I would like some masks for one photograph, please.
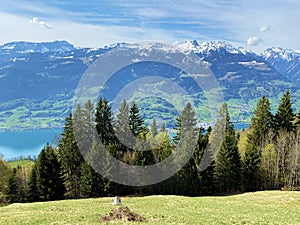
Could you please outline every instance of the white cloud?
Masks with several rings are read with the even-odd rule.
[[[259,29],[261,32],[263,32],[271,30],[271,26],[269,24],[266,24],[262,25]]]
[[[52,26],[44,21],[37,17],[34,17],[28,22],[32,24],[36,24],[38,25],[42,28],[52,29]]]
[[[256,46],[263,42],[264,42],[264,40],[258,37],[249,37],[247,41],[247,45],[250,46]]]

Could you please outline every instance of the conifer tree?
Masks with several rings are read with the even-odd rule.
[[[56,154],[53,148],[47,143],[45,147],[42,150],[38,157],[37,164],[36,172],[37,174],[36,178],[37,188],[39,195],[39,199],[42,201],[49,201],[62,199],[64,195],[64,189],[63,182],[61,178],[61,166],[59,162]]]
[[[73,125],[72,114],[68,114],[70,115],[66,118],[64,128],[62,133],[62,137],[59,144],[58,149],[59,154],[62,167],[63,179],[64,177],[64,183],[66,190],[65,196],[68,198],[77,198],[81,196],[80,185],[81,170],[81,166],[84,161],[76,141],[74,134]]]
[[[3,193],[4,192],[6,183],[7,183],[8,177],[10,174],[11,170],[7,164],[2,158],[0,155],[0,193]],[[2,200],[0,195],[0,202],[4,200],[3,199]]]
[[[226,115],[226,128],[225,133],[221,147],[217,155],[215,171],[217,188],[219,192],[234,192],[238,190],[240,186],[241,166],[240,154],[239,153],[234,128],[229,116],[226,102],[224,103],[221,109],[221,114]]]
[[[100,98],[97,104],[95,117],[96,125],[97,132],[101,141],[104,145],[113,144],[117,143],[116,142],[116,141],[112,124],[113,124],[112,114],[111,109],[108,102],[105,98]]]
[[[281,101],[278,107],[277,111],[275,115],[275,120],[274,129],[277,134],[279,130],[284,130],[289,132],[293,130],[294,126],[293,127],[294,115],[292,107],[291,96],[289,90],[287,90],[281,99]]]
[[[162,123],[162,128],[161,126],[160,132],[166,132],[164,133],[168,132],[166,130],[166,124],[164,123]]]
[[[130,129],[135,137],[138,137],[139,134],[143,132],[147,131],[147,130],[144,124],[144,121],[140,114],[140,110],[135,102],[132,102],[130,109],[129,116],[129,123]]]
[[[39,194],[37,184],[37,163],[35,163],[32,167],[31,172],[28,179],[26,195],[26,200],[30,202],[35,202],[39,200]]]
[[[16,175],[17,171],[15,167],[12,172],[9,175],[7,183],[7,187],[6,187],[4,192],[6,201],[9,203],[12,203],[19,202],[19,196],[17,182],[17,180]]]
[[[151,129],[151,133],[154,138],[158,133],[156,121],[157,120],[153,119]]]
[[[194,110],[192,108],[191,104],[187,103],[180,116],[177,118],[176,125],[177,134],[174,138],[174,142],[176,145],[176,150],[177,150],[176,154],[180,155],[181,159],[187,160],[187,164],[175,175],[176,183],[176,194],[182,194],[186,193],[188,195],[194,195],[195,188],[197,188],[198,178],[198,171],[194,168],[196,168],[195,162],[192,155],[190,155],[192,148],[196,147],[198,131],[196,127],[197,121]]]
[[[253,116],[251,120],[250,130],[247,136],[247,142],[244,156],[242,162],[242,181],[244,190],[249,191],[254,191],[259,189],[261,176],[260,167],[261,155],[264,150],[265,146],[267,142],[268,135],[272,127],[273,121],[273,116],[270,110],[270,103],[267,97],[263,96],[258,102]]]
[[[118,149],[124,154],[127,150],[129,147],[133,148],[133,135],[131,132],[129,124],[129,108],[125,99],[124,99],[121,104],[119,108],[119,112],[117,116],[115,127],[115,130],[114,130],[118,139]]]
[[[82,196],[85,197],[97,197],[104,196],[104,190],[102,177],[87,163],[85,161],[82,165],[81,174],[81,184]]]

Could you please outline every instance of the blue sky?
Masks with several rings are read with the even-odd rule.
[[[259,53],[269,47],[278,46],[299,50],[300,32],[299,28],[300,16],[300,0],[294,0],[212,0],[153,0],[149,1],[133,0],[83,0],[79,1],[55,0],[1,0],[0,11],[0,45],[7,42],[23,40],[39,42],[43,41],[66,40],[77,46],[86,47],[100,47],[117,42],[131,42],[148,41],[177,42],[181,43],[187,40],[196,40],[200,42],[210,40],[224,40],[230,42],[236,47],[244,47]]]

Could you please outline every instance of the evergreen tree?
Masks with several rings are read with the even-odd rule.
[[[248,135],[248,139],[251,144],[257,147],[260,152],[259,153],[260,155],[263,150],[263,145],[271,128],[272,128],[273,120],[273,116],[270,110],[271,110],[270,103],[267,97],[263,96],[258,102],[252,118],[251,121],[250,129],[251,131]]]
[[[111,108],[109,104],[105,98],[100,98],[97,104],[96,113],[95,117],[97,133],[98,133],[100,139],[104,145],[112,144],[116,144],[116,140],[112,124],[113,122]]]
[[[39,194],[37,184],[37,163],[35,163],[32,167],[31,173],[30,173],[28,181],[27,188],[26,197],[27,201],[31,202],[35,202],[39,200]]]
[[[62,137],[59,144],[58,149],[59,154],[62,167],[62,170],[66,192],[65,195],[68,198],[77,198],[81,196],[80,184],[81,170],[81,166],[84,161],[76,141],[75,139],[73,127],[72,114],[70,114],[66,119],[64,128],[62,133]]]
[[[0,158],[0,193],[3,193],[5,189],[6,184],[11,171],[11,170],[7,164],[2,158],[1,156]],[[1,195],[0,197],[0,203],[4,201],[4,198],[3,200]]]
[[[144,120],[142,118],[140,114],[140,110],[135,102],[132,102],[132,104],[130,108],[129,117],[129,123],[130,129],[135,137],[136,137],[143,132],[147,131],[147,130],[144,124]]]
[[[85,197],[97,197],[104,196],[104,190],[102,177],[87,163],[85,161],[82,165],[81,174],[81,184],[82,196]]]
[[[221,109],[221,114],[226,115],[226,128],[224,138],[220,149],[217,155],[216,165],[215,169],[216,181],[217,187],[219,192],[233,192],[239,190],[240,184],[241,166],[241,162],[237,144],[237,142],[233,125],[230,120],[226,103],[224,103]]]
[[[177,134],[174,138],[174,142],[176,145],[176,154],[181,158],[179,159],[184,160],[188,159],[186,165],[175,175],[176,183],[176,194],[182,194],[193,195],[195,194],[195,190],[199,189],[198,178],[199,180],[198,173],[193,155],[189,154],[195,149],[190,149],[196,147],[198,131],[196,127],[197,121],[194,110],[192,108],[191,104],[187,103],[180,116],[177,118],[176,125]]]
[[[209,143],[209,138],[211,131],[211,127],[207,127],[206,134],[204,129],[200,129],[199,135],[198,138],[197,147],[195,152],[196,156],[196,160],[197,169],[199,174],[200,186],[200,190],[196,190],[198,194],[203,194],[207,195],[208,194],[212,194],[215,192],[214,181],[214,175],[215,161],[213,160],[205,169],[201,171],[200,168],[201,159],[203,158],[204,152],[207,148]]]
[[[293,125],[295,126],[299,126],[300,124],[300,109],[296,115],[295,116],[295,120],[294,118]]]
[[[264,150],[269,132],[272,127],[273,121],[273,116],[270,110],[270,103],[268,99],[264,95],[258,102],[253,116],[251,120],[250,130],[247,136],[247,142],[244,156],[242,162],[242,181],[244,190],[250,191],[254,191],[259,189],[261,176],[260,175],[260,167],[261,155]]]
[[[163,122],[160,132],[162,132],[166,133],[167,132],[166,129],[166,124],[164,123]]]
[[[48,144],[42,149],[42,150],[38,157],[37,164],[37,170],[36,168],[37,176],[37,187],[39,195],[39,199],[42,201],[49,201],[62,199],[64,194],[64,189],[63,182],[61,178],[61,166],[58,160],[57,156],[52,147]]]
[[[158,133],[156,121],[154,118],[152,124],[151,129],[151,133],[154,138]]]
[[[275,120],[274,129],[277,134],[281,129],[289,132],[293,130],[294,126],[293,127],[294,116],[295,116],[293,112],[291,100],[291,96],[289,90],[287,90],[281,99],[281,101],[278,107],[277,111],[275,115]]]
[[[131,132],[129,124],[129,108],[127,104],[126,100],[123,100],[119,108],[119,112],[117,116],[115,127],[115,133],[118,139],[118,149],[124,154],[130,146],[132,149],[134,145],[133,142],[133,135]]]
[[[16,175],[17,171],[15,167],[12,172],[10,174],[8,178],[7,185],[7,186],[4,192],[5,198],[8,203],[12,203],[19,202],[19,193],[17,183]]]

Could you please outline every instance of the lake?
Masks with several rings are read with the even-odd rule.
[[[15,158],[21,156],[25,156],[29,155],[33,156],[37,156],[40,152],[47,142],[53,145],[57,145],[58,138],[62,131],[61,127],[54,129],[44,129],[36,130],[20,131],[16,131],[0,133],[0,153],[5,160]],[[240,124],[235,124],[235,128],[240,130],[249,126],[249,124],[245,123],[238,123]]]
[[[31,156],[35,155],[37,156],[40,152],[47,142],[56,146],[58,138],[62,131],[59,127],[54,129],[42,129],[38,130],[18,131],[6,132],[0,133],[0,152],[5,160],[10,159],[21,156],[31,155]]]

